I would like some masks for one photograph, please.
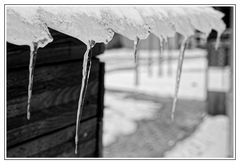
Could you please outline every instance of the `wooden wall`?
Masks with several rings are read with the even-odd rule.
[[[79,135],[80,139],[79,148],[79,153],[75,156],[74,149],[75,125],[78,101],[81,83],[82,73],[82,58],[86,48],[80,41],[52,30],[51,32],[55,41],[43,49],[39,49],[34,77],[32,102],[31,103],[31,119],[28,121],[26,117],[27,99],[28,77],[29,47],[25,46],[16,46],[11,44],[7,44],[7,120],[7,157],[100,157],[102,146],[102,127],[104,84],[104,63],[101,63],[95,56],[93,59],[91,72],[80,127]],[[104,46],[98,43],[93,50],[93,57],[104,51]]]

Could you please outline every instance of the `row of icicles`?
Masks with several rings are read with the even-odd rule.
[[[82,114],[84,102],[85,97],[91,68],[91,61],[92,53],[91,49],[94,47],[95,43],[94,41],[89,41],[89,43],[86,50],[84,54],[82,70],[82,80],[78,104],[76,123],[75,142],[75,154],[79,153],[78,152],[78,134],[79,126]],[[30,49],[29,75],[28,93],[27,110],[27,119],[30,120],[30,112],[31,102],[33,83],[34,69],[36,61],[37,55],[38,46],[37,43],[33,43],[33,45]],[[182,71],[183,62],[185,49],[186,49],[187,41],[186,37],[182,42],[180,49],[178,61],[177,72],[175,90],[171,113],[171,119],[173,122],[174,118],[174,114],[178,97],[178,93],[180,82],[181,75]],[[134,56],[135,66],[136,68],[139,64],[137,59],[138,57],[137,51],[140,40],[138,37],[134,42]],[[163,45],[161,41],[160,46],[160,53],[162,53]]]

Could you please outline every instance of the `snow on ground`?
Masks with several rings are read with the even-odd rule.
[[[145,50],[141,50],[140,52],[140,82],[139,86],[134,86],[134,76],[135,76],[133,68],[134,64],[132,50],[128,49],[106,51],[103,55],[100,56],[101,60],[106,62],[105,86],[107,90],[113,90],[140,93],[161,97],[173,97],[175,87],[175,83],[178,51],[171,51],[172,58],[171,65],[167,62],[167,55],[166,51],[164,52],[162,66],[162,75],[158,76],[158,70],[159,68],[157,59],[158,51],[152,51],[153,60],[154,62],[152,68],[153,75],[149,76],[146,62],[147,55],[149,55],[149,51]],[[137,128],[137,121],[148,119],[154,120],[154,114],[159,108],[159,104],[155,104],[148,101],[139,101],[132,99],[125,99],[123,94],[112,94],[107,93],[105,99],[106,106],[104,116],[104,130],[103,143],[105,147],[116,141],[117,137],[134,133]],[[193,135],[181,142],[172,150],[166,153],[166,157],[227,157],[227,145],[228,123],[227,117],[221,116],[216,117],[207,117],[199,128]],[[179,98],[203,101],[201,100],[206,100],[206,77],[206,69],[207,63],[205,50],[196,50],[187,50],[186,52],[179,92]],[[213,68],[209,70],[209,81],[208,85],[210,90],[221,91],[227,91],[229,82],[227,81],[229,74],[228,68],[224,69],[219,69]],[[173,70],[171,74],[167,73],[169,69]]]
[[[152,102],[146,101],[142,101],[131,99],[127,99],[123,98],[124,94],[106,94],[105,97],[105,101],[104,118],[103,135],[104,133],[103,140],[103,145],[106,146],[110,145],[112,143],[116,140],[118,136],[131,134],[135,132],[137,128],[137,121],[142,120],[149,120],[154,119],[154,115],[157,109],[158,111],[161,107],[161,106]]]
[[[224,116],[207,116],[203,122],[198,128],[195,133],[194,132],[191,136],[184,140],[176,144],[176,146],[171,150],[165,153],[165,157],[170,158],[179,158],[177,157],[185,158],[183,157],[192,158],[197,158],[201,157],[206,158],[221,158],[228,157],[228,144],[229,140],[228,135],[229,127],[229,122],[228,117]]]

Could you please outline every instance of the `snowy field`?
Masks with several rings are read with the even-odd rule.
[[[134,75],[132,50],[126,49],[122,49],[118,50],[110,50],[105,52],[105,54],[100,56],[101,60],[106,62],[106,67],[105,84],[106,90],[111,90],[123,92],[143,93],[149,95],[154,95],[160,97],[173,97],[175,83],[177,60],[172,60],[169,68],[167,60],[167,53],[163,52],[162,73],[161,77],[158,74],[159,67],[157,59],[158,51],[152,51],[153,61],[152,70],[153,74],[149,77],[147,65],[144,62],[149,54],[149,51],[143,50],[140,51],[140,82],[139,86],[134,86]],[[134,134],[137,130],[139,121],[144,120],[154,120],[156,112],[162,109],[162,105],[147,101],[139,101],[132,99],[124,99],[124,94],[113,94],[106,91],[105,99],[104,128],[103,144],[106,147],[117,141],[118,137]],[[215,157],[227,157],[228,127],[228,118],[225,116],[212,117],[208,116],[207,115],[200,126],[191,136],[176,144],[176,146],[165,154],[165,157]],[[202,50],[188,50],[185,56],[185,60],[183,66],[183,70],[179,93],[179,99],[197,100],[202,101],[206,100],[206,64],[206,51]],[[226,81],[229,71],[228,69],[221,70],[217,69],[211,69],[210,71],[208,87],[212,90],[228,90],[228,81]],[[177,59],[178,51],[171,51],[172,58]],[[171,69],[171,75],[167,72]],[[122,68],[130,68],[127,70]]]

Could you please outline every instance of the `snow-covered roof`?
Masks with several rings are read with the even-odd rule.
[[[150,32],[154,34],[161,39],[165,39],[173,36],[178,33],[185,37],[191,37],[197,29],[208,36],[212,29],[217,30],[218,38],[225,29],[225,25],[222,19],[224,15],[220,12],[210,7],[200,6],[202,7],[164,7],[159,6],[153,7],[142,7],[135,6],[131,7],[127,6],[125,7],[113,6],[111,7],[101,6],[92,7],[86,6],[15,6],[7,6],[7,41],[17,45],[28,45],[32,47],[32,43],[38,43],[39,47],[43,47],[53,40],[47,28],[48,27],[69,35],[83,41],[86,45],[91,40],[98,42],[108,43],[112,39],[114,32],[118,33],[132,40],[147,38]]]

